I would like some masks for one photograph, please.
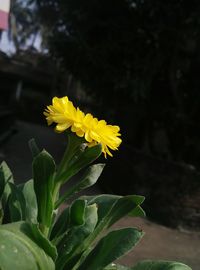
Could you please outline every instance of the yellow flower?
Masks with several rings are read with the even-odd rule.
[[[102,145],[102,151],[106,157],[107,154],[112,156],[110,150],[117,150],[122,141],[119,137],[121,135],[119,132],[120,128],[117,126],[108,125],[105,120],[99,120],[95,118],[89,113],[85,115],[79,108],[76,109],[71,101],[70,102],[67,96],[60,98],[54,97],[52,101],[52,105],[48,106],[44,113],[46,117],[48,124],[57,123],[55,128],[56,132],[62,132],[67,129],[70,128],[72,132],[76,133],[76,135],[80,137],[84,137],[87,142],[89,147],[91,147],[99,143]]]

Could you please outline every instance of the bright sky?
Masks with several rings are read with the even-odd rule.
[[[8,36],[8,32],[4,30],[3,32],[2,30],[2,33],[0,41],[0,50],[10,55],[11,54],[15,52],[15,49],[12,42],[9,41]]]
[[[0,41],[0,51],[2,51],[9,55],[15,53],[15,48],[13,44],[14,43],[10,41],[8,37],[8,31],[3,30],[2,33]],[[34,44],[34,48],[39,51],[43,50],[41,48],[41,46],[42,40],[40,35],[38,34],[36,39],[35,40]],[[31,45],[32,41],[31,38],[27,43],[25,47],[25,48],[30,45]]]

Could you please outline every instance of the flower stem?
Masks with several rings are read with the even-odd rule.
[[[61,176],[67,169],[72,158],[73,158],[74,154],[79,146],[84,142],[84,138],[79,137],[70,132],[67,132],[68,138],[68,142],[67,147],[65,151],[62,159],[59,166],[58,165],[58,170],[55,178],[55,182],[59,182]]]
[[[50,229],[46,226],[40,223],[39,226],[40,231],[44,234],[44,236],[48,238],[49,230]]]

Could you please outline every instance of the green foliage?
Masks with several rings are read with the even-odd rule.
[[[101,146],[100,144],[93,147],[85,149],[82,149],[82,145],[80,148],[80,152],[79,150],[77,151],[75,156],[70,161],[68,165],[67,163],[66,169],[60,176],[57,180],[59,182],[63,182],[61,183],[67,182],[69,178],[70,178],[76,174],[82,169],[86,166],[91,163],[99,157],[101,153]]]
[[[33,161],[33,170],[34,188],[37,200],[38,208],[38,221],[43,225],[41,226],[45,226],[49,227],[51,223],[52,214],[53,210],[53,197],[52,199],[53,193],[52,195],[53,187],[53,179],[55,171],[55,163],[52,157],[44,150],[40,153],[40,154],[35,157]]]
[[[36,157],[40,152],[40,150],[37,145],[35,141],[36,140],[32,138],[29,142],[29,147],[33,157]]]
[[[9,197],[9,201],[8,202],[10,217],[10,221],[13,222],[21,220],[25,220],[25,210],[26,204],[24,196],[22,192],[19,187],[18,187],[14,184],[10,183],[11,193]]]
[[[11,193],[10,182],[12,185],[13,181],[13,176],[9,168],[6,163],[7,162],[2,162],[0,166],[0,224],[3,220],[9,222],[9,217],[7,213],[8,209],[8,199]]]
[[[2,163],[0,169],[0,182],[2,213],[6,213],[7,217],[2,219],[3,224],[0,227],[0,269],[5,270],[15,269],[18,270],[46,270],[63,269],[72,270],[124,270],[128,269],[141,270],[162,270],[166,269],[179,270],[191,270],[186,266],[180,263],[162,262],[142,262],[132,268],[125,267],[113,264],[113,262],[131,250],[140,240],[144,233],[140,230],[136,228],[123,228],[112,231],[111,226],[126,215],[137,216],[144,216],[144,212],[140,206],[144,200],[143,196],[132,195],[126,196],[109,195],[83,196],[73,200],[60,214],[57,209],[61,202],[62,202],[77,192],[90,186],[96,182],[102,171],[104,166],[103,164],[94,164],[87,168],[83,176],[76,185],[74,183],[67,193],[60,197],[59,191],[64,182],[62,176],[63,174],[67,175],[67,181],[78,172],[86,167],[100,155],[102,148],[98,145],[91,148],[83,147],[83,141],[79,138],[70,139],[70,143],[59,166],[56,166],[54,160],[51,155],[44,150],[40,152],[34,141],[29,144],[33,154],[33,180],[29,180],[25,184],[17,186],[14,182],[12,175],[6,163]]]
[[[96,164],[91,166],[90,166],[85,173],[82,179],[75,185],[71,188],[69,188],[67,192],[62,196],[58,200],[56,205],[58,206],[63,202],[68,199],[73,195],[78,192],[91,186],[95,184],[102,172],[105,165],[106,164]]]
[[[0,166],[0,198],[1,198],[3,207],[5,207],[6,204],[9,196],[11,192],[11,189],[9,183],[13,183],[13,177],[12,173],[6,163],[6,162],[3,161]]]
[[[25,215],[26,221],[28,221],[34,224],[37,224],[38,210],[37,201],[34,189],[34,185],[33,180],[28,180],[22,187],[22,191],[24,196],[26,208],[25,206]]]
[[[136,229],[132,228],[123,228],[125,229],[116,230],[109,233],[104,237],[100,240],[93,250],[92,250],[78,269],[81,270],[87,269],[88,270],[94,270],[92,269],[100,270],[102,269],[110,263],[114,261],[122,256],[135,246],[142,236],[143,234],[142,232]]]
[[[16,269],[17,270],[44,270],[48,269],[51,270],[55,269],[54,263],[52,259],[46,253],[43,248],[42,248],[36,243],[32,237],[31,229],[29,223],[20,222],[13,223],[2,225],[0,227],[0,250],[1,248],[0,257],[0,268],[4,270]]]

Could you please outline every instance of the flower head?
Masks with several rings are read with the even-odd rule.
[[[91,115],[90,112],[86,114],[79,109],[74,107],[73,103],[69,100],[67,96],[60,98],[54,97],[52,101],[52,105],[47,106],[47,108],[44,113],[46,117],[48,125],[50,125],[53,123],[57,123],[55,128],[56,132],[62,132],[70,128],[72,132],[76,133],[76,135],[80,137],[84,137],[87,142],[89,147],[93,146],[99,143],[102,145],[102,151],[106,157],[107,154],[112,156],[110,150],[117,150],[122,141],[119,137],[121,134],[119,133],[120,129],[118,126],[108,125],[105,120],[99,120]]]

